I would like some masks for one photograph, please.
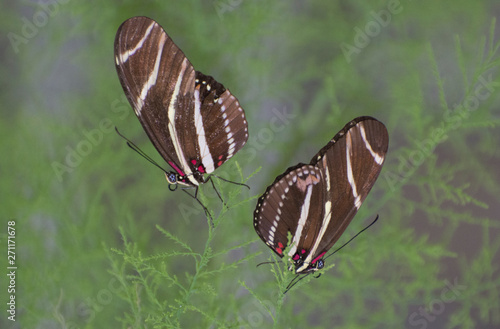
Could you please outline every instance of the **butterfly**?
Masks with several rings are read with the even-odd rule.
[[[248,127],[244,111],[235,96],[212,77],[195,70],[190,62],[158,23],[148,17],[132,17],[124,22],[117,31],[114,46],[115,63],[119,79],[127,98],[150,140],[172,170],[164,170],[170,189],[174,190],[179,185],[196,188],[194,198],[200,185],[208,181],[211,176],[206,177],[231,158],[244,146],[248,139]],[[153,163],[155,163],[128,140],[130,146]]]
[[[288,255],[292,263],[289,269],[298,274],[308,274],[313,273],[324,267],[325,255],[339,239],[359,209],[375,182],[382,168],[388,148],[388,132],[382,123],[372,117],[364,116],[350,121],[331,141],[316,154],[308,164],[301,163],[287,169],[283,174],[279,175],[258,200],[253,219],[254,228],[258,235],[278,256],[283,257],[285,248],[289,247]],[[288,241],[288,234],[291,234],[291,241]]]

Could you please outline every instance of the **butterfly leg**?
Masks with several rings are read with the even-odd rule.
[[[216,188],[214,183],[212,179],[212,177],[211,175],[208,179],[211,183],[211,184],[217,195],[219,199],[220,199],[224,206],[228,206],[227,205],[222,198],[220,194]]]
[[[312,272],[310,272],[306,274],[298,274],[291,280],[283,294],[285,294],[294,286],[300,281],[309,275]]]
[[[249,190],[250,188],[247,184],[241,183],[236,182],[228,180],[216,175],[212,174],[211,176],[212,178],[212,176],[217,178],[223,181],[237,185],[244,186],[248,188]]]
[[[191,194],[183,188],[182,190],[187,194],[197,201],[203,209],[209,220],[210,225],[213,230],[214,226],[214,225],[212,216],[209,211],[205,206],[197,197],[198,189],[200,187],[196,187],[196,189],[194,195]]]

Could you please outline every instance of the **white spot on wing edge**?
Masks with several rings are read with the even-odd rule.
[[[235,144],[230,144],[229,148],[228,149],[228,153],[227,158],[229,158],[233,156],[234,154],[235,148]]]

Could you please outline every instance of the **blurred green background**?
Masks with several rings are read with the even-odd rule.
[[[500,26],[494,22],[500,11],[499,1],[250,1],[246,0],[172,1],[44,1],[3,1],[1,18],[0,158],[2,214],[0,236],[1,328],[494,328],[500,327],[500,204],[499,55],[496,50]],[[198,70],[213,76],[231,90],[245,109],[251,136],[246,146],[218,174],[239,182],[261,169],[248,180],[250,191],[222,182],[219,187],[231,208],[224,210],[209,185],[202,188],[206,204],[215,211],[218,227],[209,233],[206,217],[192,199],[179,191],[170,192],[162,173],[131,151],[113,130],[114,125],[160,163],[161,158],[154,150],[124,96],[114,67],[113,44],[116,30],[127,17],[147,15],[160,23]],[[252,214],[257,198],[273,180],[289,166],[308,160],[350,120],[361,115],[372,115],[386,124],[391,139],[388,157],[377,183],[341,241],[346,241],[379,213],[380,221],[326,263],[336,266],[282,296],[279,291],[294,275],[282,276],[287,266],[255,265],[272,259],[270,250],[259,240],[252,227]],[[7,221],[16,221],[16,322],[7,319]],[[236,172],[236,161],[242,168],[242,177]]]

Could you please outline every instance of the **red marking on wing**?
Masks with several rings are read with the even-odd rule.
[[[169,164],[176,170],[179,175],[184,176],[186,175],[182,172],[183,171],[179,169],[172,161],[168,161]]]
[[[201,164],[198,168],[198,171],[202,173],[205,173],[205,170],[203,166]]]
[[[306,251],[307,250],[303,249],[301,251],[302,254],[306,253]]]
[[[223,161],[219,161],[217,165],[217,166],[221,166],[223,163]]]
[[[278,247],[282,249],[283,247],[284,249],[284,245],[280,242],[278,242]]]
[[[196,165],[197,161],[194,159],[190,161],[192,162],[191,163],[194,165]]]
[[[282,252],[282,249],[280,248],[276,248],[276,250],[281,256]]]
[[[301,257],[297,254],[296,253],[293,257],[294,262],[295,261],[299,259]]]
[[[318,260],[322,258],[326,252],[324,252],[322,253],[314,259],[312,260],[311,264],[315,264]]]
[[[220,161],[223,157],[223,155],[220,155],[218,158]]]

